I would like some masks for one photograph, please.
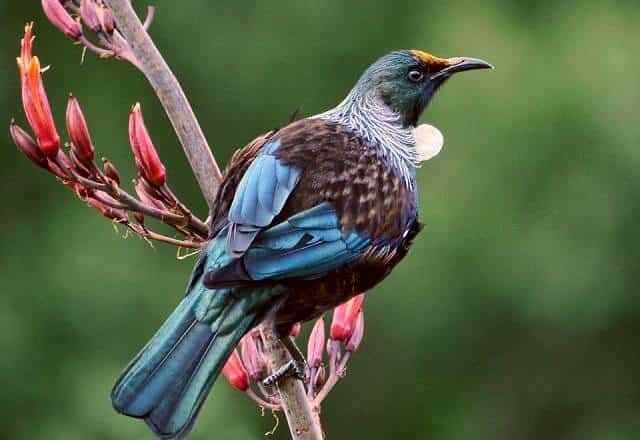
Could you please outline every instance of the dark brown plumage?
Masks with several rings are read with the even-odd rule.
[[[360,293],[369,289],[386,277],[407,252],[413,239],[421,229],[416,216],[414,193],[405,186],[397,174],[381,159],[377,150],[365,144],[363,140],[343,126],[321,119],[305,119],[291,123],[279,130],[267,133],[257,138],[233,155],[224,173],[212,221],[214,234],[228,222],[227,215],[240,180],[264,145],[277,139],[282,142],[276,154],[282,163],[301,170],[299,181],[280,213],[273,219],[273,226],[300,212],[329,201],[336,209],[342,230],[347,231],[351,229],[375,239],[358,261],[335,270],[316,280],[285,280],[282,284],[287,286],[286,300],[279,308],[277,319],[284,332],[293,323],[310,319]]]

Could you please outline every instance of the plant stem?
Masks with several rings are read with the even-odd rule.
[[[323,440],[323,435],[318,412],[314,410],[304,388],[301,381],[293,377],[286,377],[275,384],[282,399],[282,403],[291,434],[293,440]],[[264,346],[264,352],[269,359],[272,371],[276,371],[281,366],[290,361],[290,356],[284,345],[277,337],[271,321],[266,321],[259,327]]]
[[[141,23],[131,4],[130,0],[105,0],[113,15],[118,29],[130,45],[139,67],[153,88],[173,126],[205,198],[210,209],[214,207],[215,196],[221,177],[221,173],[195,115],[179,83]]]
[[[221,173],[190,105],[176,78],[147,33],[131,5],[130,0],[104,0],[114,16],[117,27],[129,44],[140,68],[152,86],[173,126],[210,209],[214,207],[215,197],[221,178]],[[301,381],[289,377],[280,381],[277,386],[293,440],[322,440],[323,436],[319,416],[312,408],[306,394],[305,388]],[[289,354],[270,326],[262,325],[261,332],[264,346],[274,371],[289,361]]]

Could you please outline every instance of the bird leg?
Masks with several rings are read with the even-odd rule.
[[[289,353],[292,359],[280,367],[274,372],[263,380],[262,384],[265,386],[272,386],[285,377],[293,376],[300,380],[305,381],[306,361],[302,353],[290,336],[285,336],[281,341]]]

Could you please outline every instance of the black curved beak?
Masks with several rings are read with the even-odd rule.
[[[456,73],[470,70],[487,69],[491,69],[494,67],[489,63],[480,59],[465,57],[457,57],[446,59],[449,63],[448,65],[430,77],[431,80],[448,77]]]

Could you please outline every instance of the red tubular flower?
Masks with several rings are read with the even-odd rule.
[[[264,376],[264,372],[258,351],[257,351],[255,339],[251,334],[247,334],[240,342],[240,349],[243,363],[245,366],[249,377],[255,382],[262,380]]]
[[[134,183],[134,188],[139,198],[142,202],[146,204],[162,210],[166,209],[163,203],[157,198],[153,195],[148,192],[145,183],[142,178],[137,178]]]
[[[115,166],[109,161],[103,158],[103,162],[104,174],[110,179],[117,185],[120,185],[120,176]]]
[[[346,344],[346,350],[350,352],[355,352],[358,348],[363,339],[364,333],[364,315],[361,309],[357,316],[355,324],[353,331]]]
[[[291,337],[296,338],[299,334],[301,330],[301,323],[299,322],[295,324],[294,324],[291,329],[290,334]]]
[[[67,130],[72,142],[72,149],[78,159],[85,164],[89,164],[93,162],[95,152],[86,122],[78,101],[75,97],[70,96],[68,102],[66,113],[66,120]]]
[[[84,22],[92,31],[97,32],[101,31],[101,22],[99,16],[100,12],[101,14],[100,8],[94,0],[81,0],[79,12],[81,17]]]
[[[129,138],[135,160],[136,165],[142,176],[154,186],[162,186],[166,181],[166,170],[159,157],[144,123],[139,102],[134,107],[129,119]]]
[[[84,161],[79,159],[72,148],[69,152],[69,156],[71,164],[72,164],[70,168],[76,173],[83,177],[88,178],[92,176],[93,174],[89,166],[85,165]]]
[[[65,9],[59,0],[42,0],[42,7],[45,14],[51,23],[71,39],[78,40],[82,33],[82,29],[80,23],[72,18],[70,14]]]
[[[25,28],[25,35],[21,42],[21,55],[17,60],[21,81],[23,107],[28,121],[36,136],[40,149],[46,157],[55,157],[60,147],[60,139],[57,132],[42,80],[40,64],[38,57],[32,56],[32,24],[28,24]]]
[[[13,141],[20,151],[28,157],[35,164],[45,169],[50,169],[47,165],[47,160],[38,147],[34,139],[24,130],[20,127],[12,119],[10,126],[10,133]]]
[[[249,386],[248,374],[239,357],[237,350],[234,350],[223,368],[222,372],[233,387],[240,391],[246,391]]]
[[[332,339],[342,341],[346,341],[351,335],[353,331],[356,318],[361,309],[364,298],[364,293],[355,296],[348,301],[335,308],[330,333]]]
[[[115,28],[115,23],[112,16],[110,12],[106,7],[103,6],[98,8],[97,13],[98,11],[98,17],[101,25],[102,31],[110,35],[114,32]]]
[[[320,317],[316,322],[313,328],[309,338],[307,350],[307,361],[310,368],[317,368],[322,364],[322,360],[325,343],[325,327],[324,318]]]
[[[323,365],[320,365],[317,370],[315,375],[313,379],[313,386],[316,390],[320,388],[324,385],[326,377],[326,374],[325,369]]]

